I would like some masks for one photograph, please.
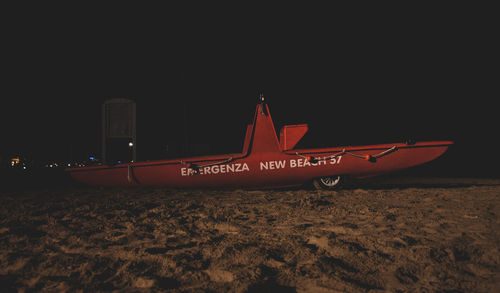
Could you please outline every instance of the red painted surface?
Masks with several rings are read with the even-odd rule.
[[[343,175],[361,178],[374,176],[407,168],[425,163],[442,155],[453,142],[445,141],[422,142],[411,145],[401,143],[361,146],[339,147],[296,150],[292,149],[307,130],[307,125],[289,126],[280,135],[282,142],[278,140],[268,107],[264,104],[259,104],[256,109],[254,121],[247,129],[242,153],[212,156],[120,164],[111,166],[105,165],[66,169],[77,180],[91,185],[106,186],[157,186],[180,187],[254,188],[299,186],[315,178],[334,175]]]
[[[305,134],[307,132],[308,128],[307,124],[301,124],[299,125],[286,125],[281,129],[280,134],[280,144],[281,150],[290,150],[294,148],[295,146]]]

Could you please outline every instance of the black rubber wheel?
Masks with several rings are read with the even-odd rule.
[[[317,189],[333,190],[338,189],[341,187],[343,181],[343,177],[339,175],[336,175],[332,176],[328,176],[314,179],[313,182],[314,187]]]

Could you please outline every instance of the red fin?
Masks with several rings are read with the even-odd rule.
[[[300,124],[298,125],[286,125],[281,129],[280,134],[280,146],[282,150],[290,150],[294,148],[295,146],[305,134],[308,130],[308,125],[306,124]]]

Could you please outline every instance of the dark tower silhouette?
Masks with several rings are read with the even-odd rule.
[[[124,162],[136,161],[136,104],[133,100],[121,98],[106,100],[102,105],[102,150],[101,154],[103,163],[115,163],[119,161]]]

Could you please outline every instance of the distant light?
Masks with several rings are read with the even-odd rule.
[[[25,166],[23,166],[23,169],[26,170],[28,168]]]
[[[94,156],[90,156],[89,159],[90,160],[92,161],[96,158]]]
[[[133,142],[129,142],[128,146],[131,147],[133,147],[134,143],[133,145]]]
[[[11,166],[13,167],[20,163],[20,158],[18,157],[13,157],[15,158],[11,158]]]
[[[123,163],[121,161],[117,161],[118,165],[119,164]]]
[[[71,164],[69,163],[66,165],[69,167],[71,167]]]

